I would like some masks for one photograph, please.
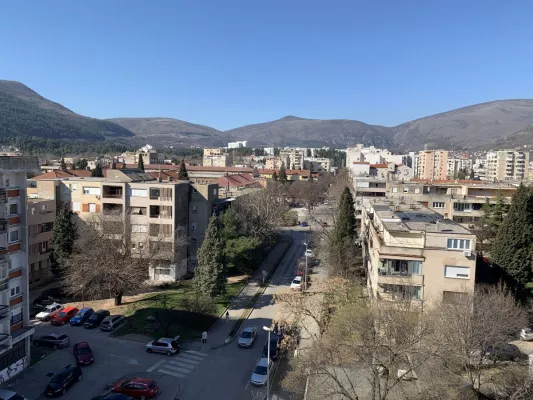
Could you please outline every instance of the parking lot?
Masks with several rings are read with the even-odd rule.
[[[68,347],[57,350],[48,350],[49,354],[43,359],[17,377],[11,387],[31,400],[45,399],[44,390],[50,379],[51,375],[59,371],[67,365],[76,363],[72,354],[72,346],[76,343],[85,341],[89,342],[95,357],[95,363],[82,367],[83,377],[81,381],[74,384],[62,399],[90,399],[109,390],[112,383],[125,376],[149,377],[156,380],[159,384],[161,393],[157,399],[173,400],[180,389],[182,379],[201,365],[207,354],[194,350],[201,347],[197,344],[183,345],[180,354],[171,357],[159,354],[150,354],[146,352],[145,347],[146,342],[111,338],[107,332],[103,332],[99,329],[86,329],[81,326],[74,327],[69,324],[62,326],[53,326],[46,322],[31,321],[36,330],[35,337],[54,332],[64,333],[68,335],[71,343]]]

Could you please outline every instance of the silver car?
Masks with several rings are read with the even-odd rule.
[[[270,361],[270,365],[268,366],[268,358],[261,358],[256,365],[255,369],[253,371],[250,382],[254,385],[259,386],[263,386],[267,384],[268,375],[271,371],[272,367],[272,361]]]
[[[159,353],[163,353],[169,356],[179,353],[181,345],[180,342],[180,336],[177,336],[173,338],[160,338],[160,339],[148,342],[145,347],[148,353],[153,353],[151,352]]]
[[[525,328],[521,330],[520,335],[520,339],[523,341],[532,341],[533,339],[533,330],[529,328]]]
[[[125,317],[122,315],[110,315],[103,320],[100,325],[100,329],[103,331],[112,331],[117,327],[125,323]]]
[[[255,327],[248,327],[244,328],[239,336],[238,341],[237,343],[239,347],[251,347],[253,344],[256,338],[257,332],[257,328]]]

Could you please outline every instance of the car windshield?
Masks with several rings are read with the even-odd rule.
[[[249,331],[243,331],[241,335],[242,338],[250,338],[252,337],[252,333]]]
[[[265,366],[261,366],[257,365],[254,371],[255,374],[262,375],[267,375],[267,367]]]
[[[532,334],[533,332],[533,330],[528,328],[526,329],[524,329],[524,333],[527,334]]]
[[[77,317],[82,317],[85,313],[85,311],[78,311],[76,314]]]
[[[78,347],[78,354],[83,355],[92,353],[90,347],[86,346],[82,347]]]
[[[58,313],[58,316],[61,317],[68,315],[67,314],[66,312],[62,311]]]
[[[63,340],[67,339],[67,336],[63,334],[64,335],[59,336],[58,339],[59,340]]]
[[[295,284],[300,284],[300,280],[298,279],[294,279],[293,282]]]
[[[56,374],[51,378],[51,382],[56,383],[61,383],[65,381],[66,377],[65,375],[60,374]]]

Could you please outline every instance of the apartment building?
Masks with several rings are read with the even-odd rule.
[[[29,157],[17,156],[15,157],[0,157],[0,224],[0,377],[4,380],[8,380],[30,365],[30,336],[35,332],[29,324],[28,249],[27,222],[26,208],[27,204],[26,196],[27,180],[27,173],[40,171],[37,157]]]
[[[473,163],[471,159],[467,158],[448,158],[447,163],[447,178],[452,179],[457,178],[459,171],[466,171],[469,175],[473,168]]]
[[[331,171],[331,161],[329,158],[311,157],[304,157],[304,169],[309,170],[314,173],[322,173]]]
[[[473,289],[475,281],[475,253],[476,237],[467,229],[458,224],[419,204],[408,205],[389,199],[368,201],[362,211],[361,235],[364,260],[367,271],[367,286],[371,299],[379,301],[411,300],[419,303],[421,307],[438,301],[452,302],[464,293]]]
[[[417,203],[429,208],[445,218],[460,224],[467,229],[475,230],[483,217],[482,207],[486,202],[495,203],[500,194],[508,203],[517,189],[516,185],[500,183],[491,183],[479,181],[457,181],[453,180],[437,181],[418,181],[405,182],[388,182],[387,187],[387,197],[400,201],[406,204]]]
[[[242,148],[247,147],[247,141],[238,141],[234,142],[229,142],[227,148],[229,149],[238,148]]]
[[[434,180],[442,180],[447,178],[448,156],[448,151],[442,150],[424,150],[419,152],[419,155],[417,165],[418,168],[417,173],[417,177],[421,179]]]
[[[279,170],[281,167],[283,161],[282,160],[280,157],[270,157],[265,159],[265,167],[266,169],[270,169]]]
[[[52,231],[56,215],[56,201],[48,199],[28,198],[27,203],[27,212],[28,242],[28,263],[29,267],[28,274],[28,280],[30,285],[48,281],[53,277],[50,268],[49,257],[52,250]]]
[[[203,167],[224,167],[229,166],[230,161],[228,154],[223,152],[221,148],[205,148],[203,156]]]
[[[529,152],[516,151],[510,150],[499,150],[487,152],[485,166],[485,180],[495,182],[499,181],[514,180],[520,181],[529,179],[528,178]]]
[[[146,146],[134,152],[126,152],[122,154],[119,158],[122,163],[131,164],[137,165],[140,157],[142,156],[144,164],[161,164],[163,161],[163,155],[158,153],[150,146]]]
[[[286,169],[300,170],[304,169],[304,163],[305,151],[298,149],[281,149],[280,152],[280,157],[285,163]],[[285,162],[286,159],[289,162]]]

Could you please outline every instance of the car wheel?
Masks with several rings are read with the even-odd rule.
[[[80,374],[77,379],[79,381],[83,380],[82,379],[82,375]]]
[[[167,356],[171,356],[172,354],[172,352],[171,351],[167,351],[166,354]]]
[[[147,351],[148,353],[152,353],[154,351],[150,348],[148,348]]]

